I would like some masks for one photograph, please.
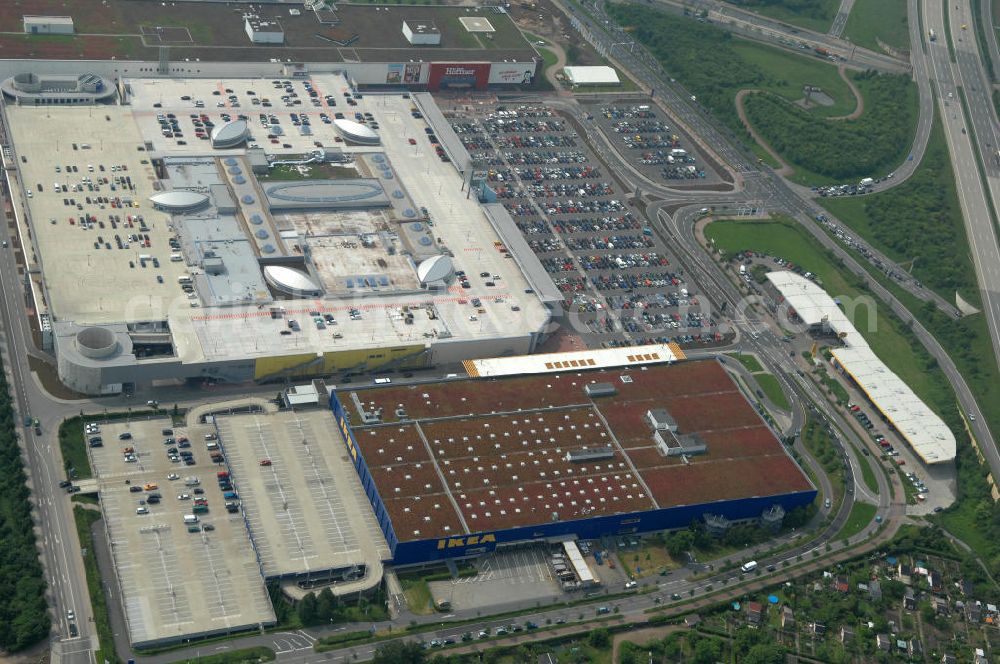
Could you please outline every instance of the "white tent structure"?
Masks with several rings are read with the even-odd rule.
[[[569,82],[574,85],[617,85],[621,83],[616,70],[609,66],[566,66],[563,71]]]

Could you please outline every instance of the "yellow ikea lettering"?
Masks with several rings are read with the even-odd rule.
[[[497,542],[494,534],[484,534],[482,535],[472,535],[468,537],[460,537],[443,539],[437,540],[437,550],[467,547],[466,546],[480,545]]]

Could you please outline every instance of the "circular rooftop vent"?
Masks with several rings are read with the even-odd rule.
[[[249,132],[248,125],[245,120],[237,120],[214,127],[210,135],[213,148],[229,148],[238,146],[248,138]]]
[[[78,332],[75,339],[77,349],[82,355],[94,359],[106,358],[114,354],[118,349],[118,344],[114,332],[104,327],[91,326],[83,329]]]
[[[264,277],[268,284],[277,290],[292,295],[309,297],[321,295],[322,291],[309,275],[300,270],[284,266],[271,265],[264,268]]]
[[[442,282],[451,278],[454,273],[454,268],[452,260],[448,256],[438,255],[423,261],[417,266],[417,274],[421,283],[426,284],[432,284],[438,282]]]
[[[377,133],[369,127],[360,123],[351,120],[343,119],[336,119],[333,124],[335,129],[346,142],[362,145],[377,145],[381,142]]]

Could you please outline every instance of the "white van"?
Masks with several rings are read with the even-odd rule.
[[[170,255],[170,261],[173,262],[179,262],[183,261],[183,258],[182,254],[178,253],[173,253],[171,254]]]
[[[183,519],[185,524],[193,524],[199,522],[199,516],[192,514],[187,514],[189,515],[184,515]]]
[[[177,278],[178,283],[183,285],[184,284],[191,284],[192,280],[190,276],[188,275],[182,275]]]
[[[200,484],[200,479],[194,476],[185,478],[185,486],[196,486]]]
[[[758,568],[758,563],[755,561],[751,561],[744,563],[741,567],[741,573],[748,573],[753,571]]]

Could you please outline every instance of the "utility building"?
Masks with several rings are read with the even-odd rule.
[[[23,19],[24,32],[30,34],[58,34],[69,35],[74,34],[74,25],[72,17],[66,16],[37,16],[25,15]]]

